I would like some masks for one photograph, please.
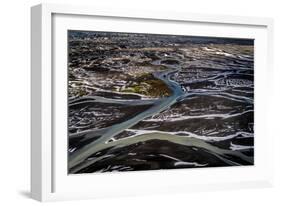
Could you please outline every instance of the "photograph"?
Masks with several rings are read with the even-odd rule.
[[[254,39],[221,37],[193,36],[169,34],[134,33],[95,31],[68,30],[66,38],[68,46],[67,75],[67,114],[68,146],[67,150],[69,175],[77,174],[178,169],[238,166],[249,166],[254,165]]]

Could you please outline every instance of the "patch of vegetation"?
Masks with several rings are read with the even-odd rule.
[[[145,95],[151,97],[162,97],[171,95],[171,91],[170,90],[165,83],[160,80],[155,78],[151,73],[145,73],[135,79],[132,83],[123,89],[122,92],[130,92]]]

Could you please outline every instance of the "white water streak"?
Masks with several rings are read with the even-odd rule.
[[[192,119],[209,119],[220,118],[225,119],[234,117],[245,114],[250,112],[254,112],[253,110],[250,110],[239,113],[231,114],[210,114],[204,115],[192,116],[188,116],[172,117],[168,117],[165,119],[150,119],[144,120],[142,121],[149,122],[160,122],[165,121],[172,122],[185,120]]]
[[[244,138],[253,137],[253,135],[252,133],[242,132],[237,132],[237,133],[225,136],[205,136],[197,135],[197,134],[185,131],[170,132],[155,130],[141,130],[128,129],[124,130],[127,131],[135,133],[135,134],[125,138],[123,138],[121,139],[133,138],[133,137],[145,134],[154,133],[166,134],[175,135],[183,134],[190,137],[207,141],[221,141],[225,140],[232,139],[239,136],[239,135],[243,136],[240,138]]]

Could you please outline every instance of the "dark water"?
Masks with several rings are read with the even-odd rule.
[[[69,47],[69,86],[69,150],[69,174],[80,173],[124,171],[227,166],[253,165],[254,149],[254,52],[254,40],[238,39],[212,38],[141,34],[134,34],[70,31],[68,35]]]

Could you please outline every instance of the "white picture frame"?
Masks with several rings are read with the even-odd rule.
[[[77,6],[50,4],[41,4],[31,8],[31,77],[32,81],[31,88],[31,107],[32,111],[31,118],[31,196],[38,201],[47,201],[105,197],[142,194],[163,193],[230,189],[250,187],[263,187],[272,186],[273,175],[272,148],[273,137],[269,129],[266,111],[271,106],[270,97],[264,87],[271,87],[271,79],[273,75],[273,20],[268,18],[228,16],[195,14],[171,12],[126,10],[115,10],[111,8],[97,8],[82,6]],[[65,131],[67,127],[63,119],[66,106],[61,98],[65,91],[66,84],[65,79],[66,55],[66,41],[65,30],[70,29],[93,29],[106,31],[118,31],[155,32],[167,34],[185,34],[226,37],[247,37],[256,39],[255,50],[255,165],[250,167],[234,168],[218,168],[190,169],[162,171],[131,172],[120,174],[105,174],[75,175],[71,177],[67,176],[66,159],[67,149],[65,143],[67,137]],[[154,24],[161,25],[162,30],[153,30]],[[167,24],[175,29],[170,32],[164,29]],[[192,26],[192,31],[187,29],[186,25]],[[116,21],[120,23],[117,28]],[[97,17],[101,22],[97,22]]]

